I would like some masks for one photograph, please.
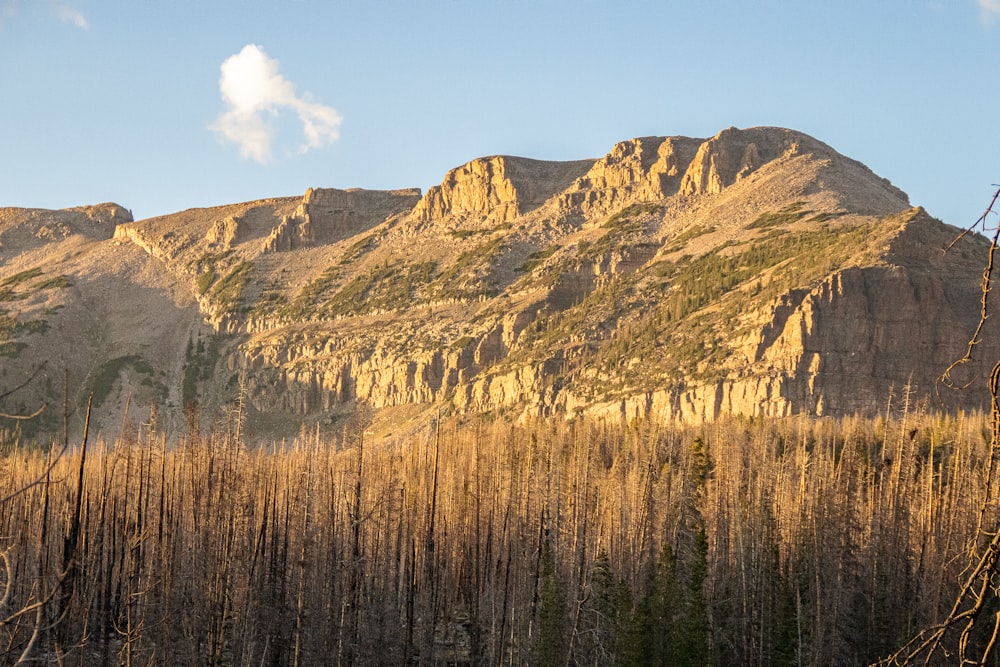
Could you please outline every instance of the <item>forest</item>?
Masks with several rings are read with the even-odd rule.
[[[442,416],[417,433],[375,438],[362,420],[346,425],[337,439],[310,433],[266,447],[247,446],[238,425],[168,443],[155,424],[125,424],[117,438],[41,448],[6,442],[0,450],[0,664],[347,665],[860,665],[906,658],[897,651],[920,632],[952,617],[988,528],[998,523],[990,414],[936,414],[910,404],[905,391],[873,418],[732,418],[696,427],[555,418],[520,424],[501,418]],[[942,648],[961,641],[970,653],[991,654],[993,624],[938,625]],[[982,596],[977,617],[997,614],[996,597]]]

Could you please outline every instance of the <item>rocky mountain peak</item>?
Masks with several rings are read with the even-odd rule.
[[[473,228],[506,223],[547,206],[553,216],[577,215],[586,218],[609,214],[633,204],[717,194],[760,173],[760,180],[787,169],[802,172],[821,168],[828,172],[823,178],[842,181],[831,188],[838,196],[866,200],[867,212],[881,214],[908,206],[906,195],[883,179],[876,178],[864,165],[843,156],[825,144],[799,132],[773,126],[744,129],[729,128],[708,139],[681,137],[642,137],[616,143],[608,154],[599,159],[570,162],[551,162],[506,156],[480,158],[450,171],[440,185],[430,188],[414,209],[414,218],[423,223],[447,218]],[[855,208],[855,202],[843,202],[846,208]]]

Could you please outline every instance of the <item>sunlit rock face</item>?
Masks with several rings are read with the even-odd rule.
[[[8,378],[24,377],[44,359],[58,358],[77,386],[74,401],[95,390],[100,399],[96,419],[110,428],[129,414],[187,429],[196,405],[205,429],[224,417],[239,395],[264,437],[296,430],[304,423],[332,427],[363,404],[378,411],[407,408],[531,416],[592,414],[620,420],[646,416],[694,423],[726,415],[867,414],[904,401],[909,408],[972,408],[984,405],[984,378],[1000,351],[996,335],[983,335],[973,361],[954,371],[963,389],[945,389],[936,380],[963,351],[980,315],[980,282],[988,244],[972,234],[944,252],[959,231],[929,217],[889,182],[810,136],[780,128],[727,129],[710,138],[646,137],[619,142],[604,157],[562,163],[503,156],[476,159],[452,170],[423,196],[417,189],[389,191],[310,189],[303,195],[196,209],[139,221],[114,203],[60,211],[0,209],[0,279],[6,290]],[[61,383],[51,379],[26,389],[25,401],[57,401]]]
[[[479,219],[500,223],[507,223],[534,210],[562,191],[594,162],[588,160],[572,162],[550,162],[505,156],[496,156],[474,160],[448,172],[441,185],[432,187],[414,209],[414,216],[421,221],[439,220],[447,217],[454,219]]]

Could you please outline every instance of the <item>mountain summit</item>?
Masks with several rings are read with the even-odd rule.
[[[985,366],[962,367],[970,387],[938,391],[936,379],[962,352],[979,316],[982,266],[989,244],[973,234],[943,252],[960,231],[932,218],[889,182],[817,140],[789,129],[726,129],[712,138],[646,137],[620,142],[602,159],[553,162],[506,156],[482,157],[452,170],[429,192],[310,189],[304,195],[198,209],[137,221],[115,204],[56,211],[0,208],[0,291],[3,295],[4,385],[17,385],[45,360],[44,370],[5,407],[6,411],[61,404],[64,368],[75,407],[94,395],[95,418],[111,430],[126,418],[154,420],[176,433],[194,423],[226,419],[240,403],[254,433],[267,437],[296,432],[304,424],[330,427],[362,406],[403,420],[428,409],[524,416],[587,413],[625,420],[643,416],[697,423],[724,415],[842,415],[879,412],[896,396],[945,410],[983,406]],[[53,432],[62,422],[51,408],[36,425]],[[988,361],[1000,354],[995,337],[976,348]]]

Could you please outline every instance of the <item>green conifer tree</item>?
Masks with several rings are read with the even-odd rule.
[[[540,561],[538,603],[537,612],[538,630],[535,640],[535,664],[549,666],[561,665],[565,656],[567,639],[567,603],[563,584],[558,575],[554,558],[548,543],[544,541]]]

